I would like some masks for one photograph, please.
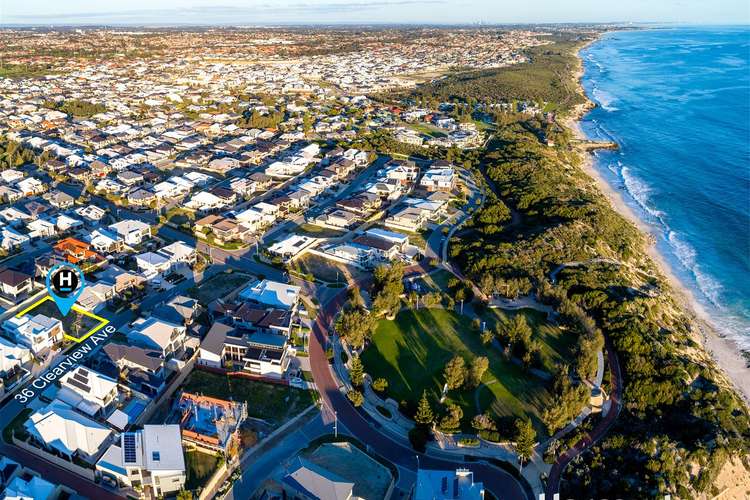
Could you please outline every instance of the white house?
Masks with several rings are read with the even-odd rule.
[[[182,349],[184,345],[186,337],[186,327],[153,317],[147,318],[140,318],[133,322],[132,327],[127,334],[129,341],[135,344],[149,349],[153,349],[159,351],[165,359],[166,358]]]
[[[146,252],[135,256],[136,263],[139,270],[141,270],[144,276],[151,278],[159,274],[164,273],[169,271],[172,266],[168,257],[159,253],[151,252]]]
[[[8,484],[3,492],[3,500],[51,500],[59,498],[58,486],[36,475],[21,474],[14,477]]]
[[[261,213],[263,217],[264,222],[269,223],[273,223],[278,217],[279,211],[279,207],[275,205],[269,203],[263,202],[259,202],[252,206],[251,208]]]
[[[239,292],[239,297],[243,300],[281,309],[291,310],[295,310],[299,301],[301,287],[263,279],[265,280],[255,282]]]
[[[182,264],[190,266],[195,264],[197,257],[197,253],[196,248],[181,241],[176,241],[159,250],[158,253],[164,256],[169,260],[170,268],[174,268]]]
[[[29,417],[23,425],[31,436],[45,447],[54,450],[71,459],[76,456],[89,463],[93,462],[107,442],[112,434],[110,429],[90,419],[75,411],[67,403],[56,400],[45,407],[38,410]]]
[[[9,227],[3,227],[0,231],[0,239],[1,237],[0,245],[3,249],[10,250],[23,246],[31,241],[27,235],[19,233],[19,232]]]
[[[122,250],[124,241],[118,234],[104,229],[95,229],[89,233],[89,242],[95,251],[106,254],[117,252]]]
[[[180,429],[179,425],[173,425],[145,425],[142,430],[122,433],[119,444],[112,444],[96,464],[96,470],[100,473],[117,479],[119,483],[128,486],[150,486],[155,496],[160,497],[182,490],[186,480],[186,470]]]
[[[29,349],[25,347],[17,345],[2,337],[0,337],[0,378],[10,375],[16,371],[25,363],[31,359],[31,354]]]
[[[76,299],[76,303],[86,310],[92,312],[97,312],[107,305],[107,301],[113,299],[116,294],[115,284],[102,281],[99,282],[87,284],[80,296]]]
[[[118,392],[116,380],[79,365],[75,368],[60,378],[60,389],[55,397],[89,416],[106,416],[115,404]]]
[[[420,181],[420,185],[424,187],[429,191],[451,191],[455,186],[456,176],[453,168],[446,167],[448,168],[436,168],[427,170]]]
[[[59,214],[55,219],[55,223],[57,227],[60,231],[65,231],[81,227],[83,226],[83,222],[79,220],[64,214]]]
[[[185,204],[186,207],[194,210],[207,211],[214,210],[225,207],[226,203],[219,197],[207,191],[203,191],[193,195],[191,199]]]
[[[4,321],[2,327],[7,333],[15,338],[18,343],[30,348],[33,353],[37,354],[52,347],[63,340],[64,332],[62,322],[56,318],[52,318],[39,314],[33,316],[27,315],[20,317],[12,317]]]
[[[43,238],[50,237],[56,234],[56,227],[55,223],[46,219],[38,218],[27,223],[26,227],[29,232],[28,235],[31,238]]]
[[[108,228],[119,236],[127,245],[138,245],[146,238],[150,237],[150,227],[147,223],[137,220],[128,219],[109,225]]]
[[[89,205],[85,207],[80,207],[75,210],[77,214],[86,219],[93,222],[99,222],[103,218],[106,213],[103,209],[93,205]]]

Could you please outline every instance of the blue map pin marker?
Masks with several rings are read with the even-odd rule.
[[[69,313],[76,300],[82,293],[85,287],[85,278],[82,270],[73,264],[67,263],[55,265],[48,273],[46,279],[46,287],[50,296],[52,297],[62,315],[65,316]]]

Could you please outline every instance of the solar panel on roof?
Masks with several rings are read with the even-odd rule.
[[[72,379],[68,381],[68,383],[86,392],[90,392],[90,388],[86,385],[82,383],[75,379]]]
[[[124,463],[136,463],[136,449],[135,436],[130,433],[125,433],[123,437]]]
[[[83,368],[79,368],[77,372],[77,374],[81,374],[85,376],[88,376],[89,372],[85,369]]]
[[[82,375],[79,373],[75,373],[72,378],[79,381],[80,382],[86,384],[88,384],[88,379],[86,376]]]

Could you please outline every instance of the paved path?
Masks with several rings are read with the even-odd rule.
[[[613,424],[619,414],[622,404],[621,398],[622,394],[622,378],[619,363],[613,345],[607,337],[605,343],[608,356],[609,369],[612,374],[611,408],[592,431],[586,435],[570,449],[559,455],[556,461],[551,468],[547,482],[546,497],[550,499],[556,494],[560,492],[560,482],[562,473],[567,465],[577,456],[594,444],[605,435]]]

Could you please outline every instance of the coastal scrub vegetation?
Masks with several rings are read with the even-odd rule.
[[[689,318],[673,299],[669,287],[646,256],[644,239],[634,226],[616,212],[579,167],[581,154],[564,136],[551,147],[540,140],[537,125],[525,118],[499,123],[497,133],[475,167],[490,189],[486,204],[451,242],[451,255],[485,294],[513,298],[526,294],[558,311],[560,326],[578,335],[577,356],[571,367],[562,367],[555,386],[554,408],[542,416],[551,433],[569,419],[582,392],[575,380],[592,372],[594,354],[603,346],[603,333],[613,344],[623,373],[623,409],[608,434],[565,470],[563,495],[577,498],[618,496],[641,497],[669,493],[692,497],[695,492],[710,492],[714,478],[729,456],[746,456],[750,451],[750,430],[747,409],[704,351],[696,349],[695,334]],[[555,64],[551,59],[549,71],[531,73],[515,69],[447,79],[437,90],[439,98],[535,99],[554,100],[567,106],[580,101],[566,96],[573,87],[571,64]],[[498,81],[514,81],[522,85],[550,90],[544,96],[510,85],[493,90]],[[564,52],[562,46],[538,48],[542,56]]]
[[[457,101],[467,103],[490,103],[524,101],[529,101],[550,103],[553,108],[564,110],[584,102],[583,98],[577,91],[575,83],[568,76],[576,65],[575,50],[577,43],[573,41],[563,41],[558,43],[530,48],[525,53],[529,60],[527,63],[518,64],[505,68],[454,73],[444,78],[418,87],[409,94],[410,98],[423,102],[434,103],[450,101]]]

